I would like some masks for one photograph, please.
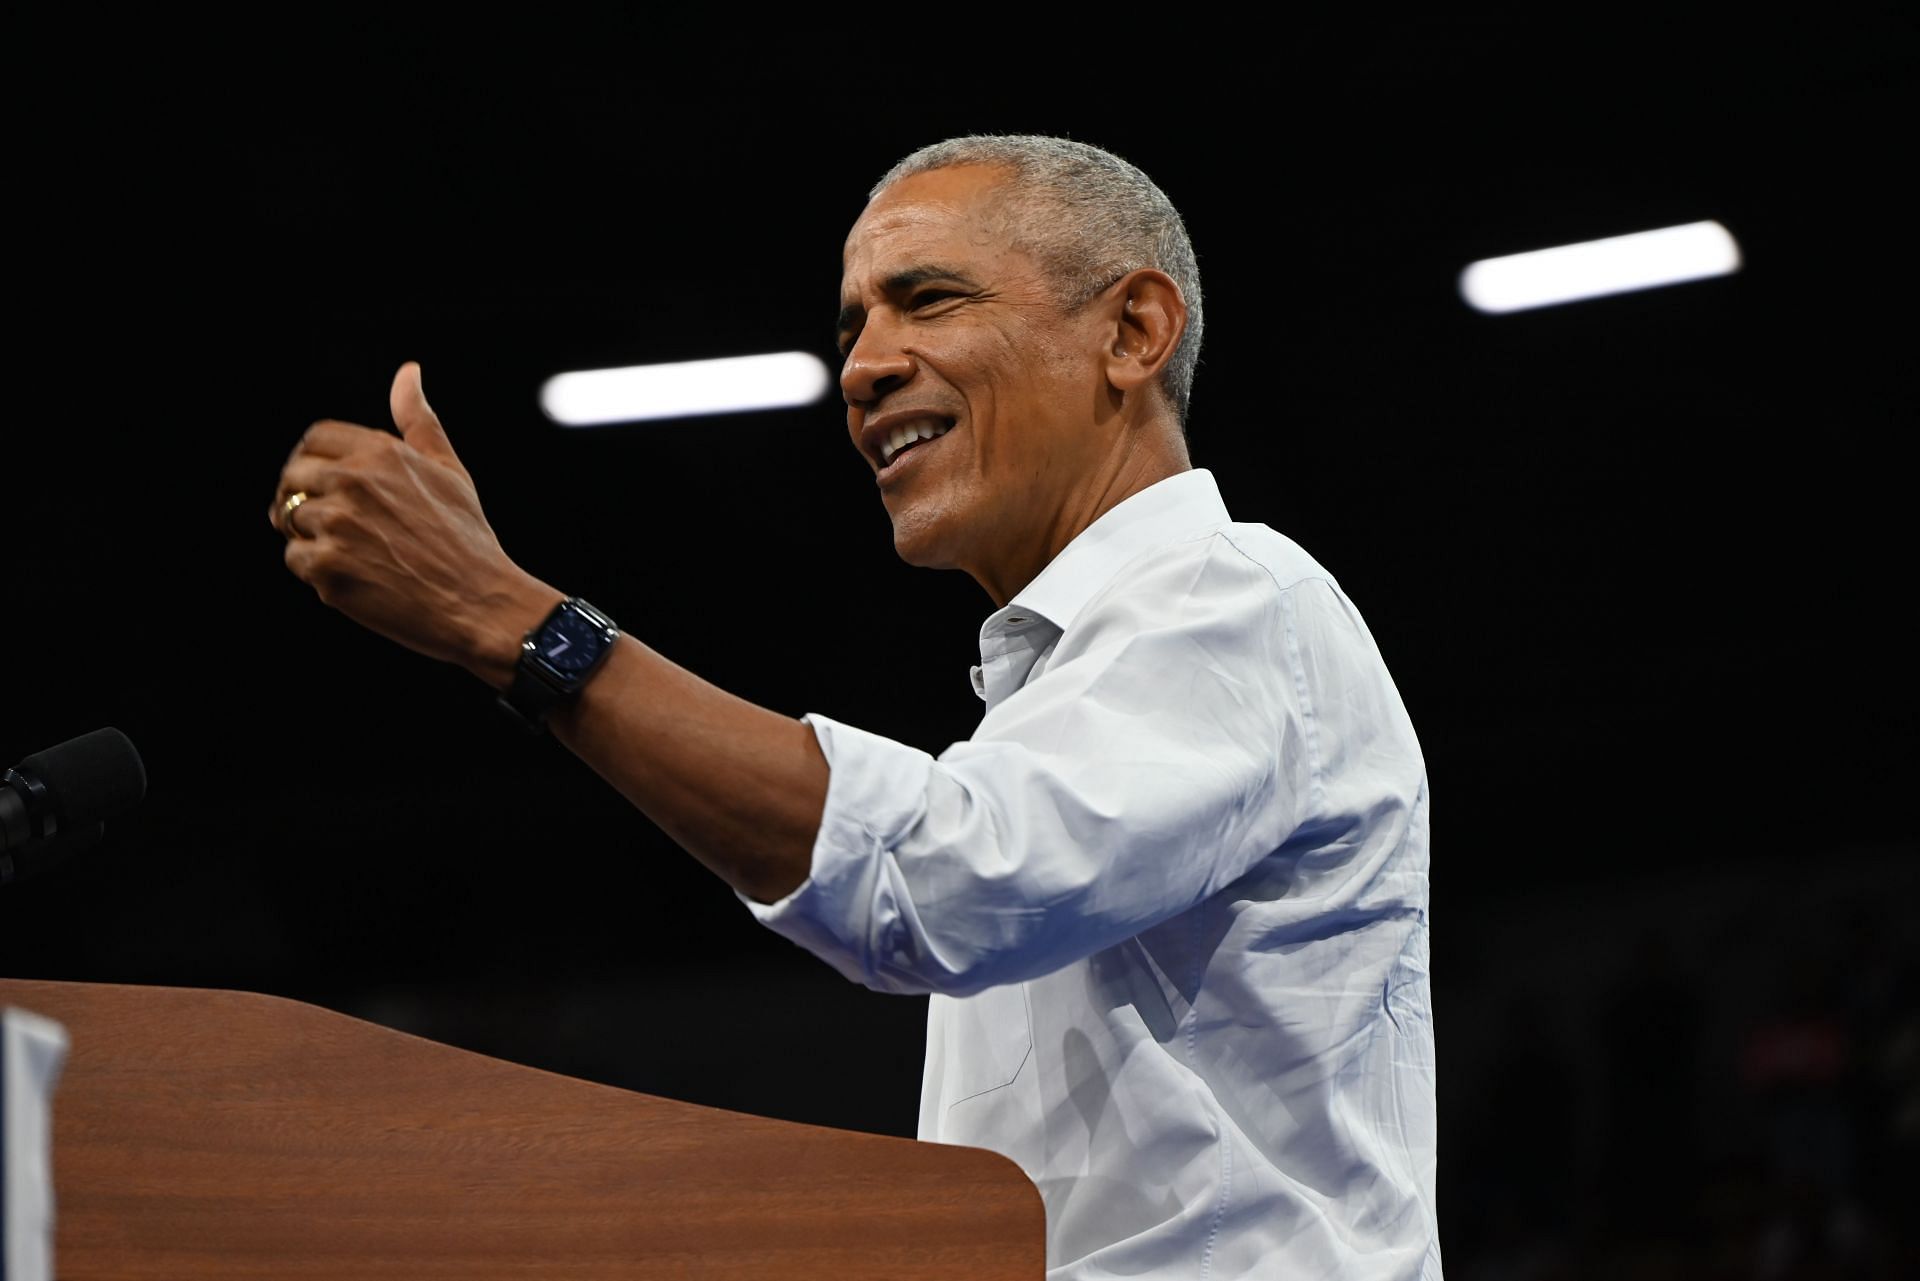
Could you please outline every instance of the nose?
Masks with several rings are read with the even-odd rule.
[[[911,379],[916,369],[914,360],[902,347],[892,329],[879,315],[870,316],[846,357],[840,375],[843,398],[850,407],[867,408]]]

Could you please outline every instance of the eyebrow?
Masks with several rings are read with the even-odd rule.
[[[949,266],[931,264],[909,267],[886,277],[882,284],[882,292],[890,296],[896,296],[906,293],[919,286],[934,281],[946,281],[963,285],[970,288],[979,288],[978,283],[964,272]],[[836,341],[853,327],[854,322],[864,313],[864,308],[858,304],[849,304],[841,309],[837,318],[835,332]]]

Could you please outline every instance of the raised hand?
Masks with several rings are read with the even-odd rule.
[[[482,511],[474,484],[423,392],[419,364],[409,361],[398,370],[390,392],[390,411],[399,434],[334,420],[321,420],[307,429],[282,471],[268,520],[286,537],[285,563],[327,603],[372,630],[432,658],[461,664],[498,686],[509,680],[518,641],[562,595],[525,573],[505,553]]]

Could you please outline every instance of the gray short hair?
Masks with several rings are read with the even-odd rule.
[[[967,165],[995,166],[1010,172],[1009,189],[1022,215],[1025,244],[1051,273],[1064,307],[1077,309],[1127,273],[1146,267],[1163,271],[1175,282],[1188,308],[1187,326],[1162,375],[1163,387],[1184,427],[1202,338],[1202,294],[1196,257],[1181,218],[1162,190],[1137,167],[1100,148],[1064,138],[1029,135],[982,135],[953,138],[924,147],[901,160],[871,189],[870,200],[899,180],[932,170]]]

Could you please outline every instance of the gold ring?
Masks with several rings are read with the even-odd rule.
[[[289,538],[302,537],[293,522],[293,513],[309,499],[310,495],[305,491],[299,491],[290,495],[283,503],[281,509],[281,525],[284,535]]]

